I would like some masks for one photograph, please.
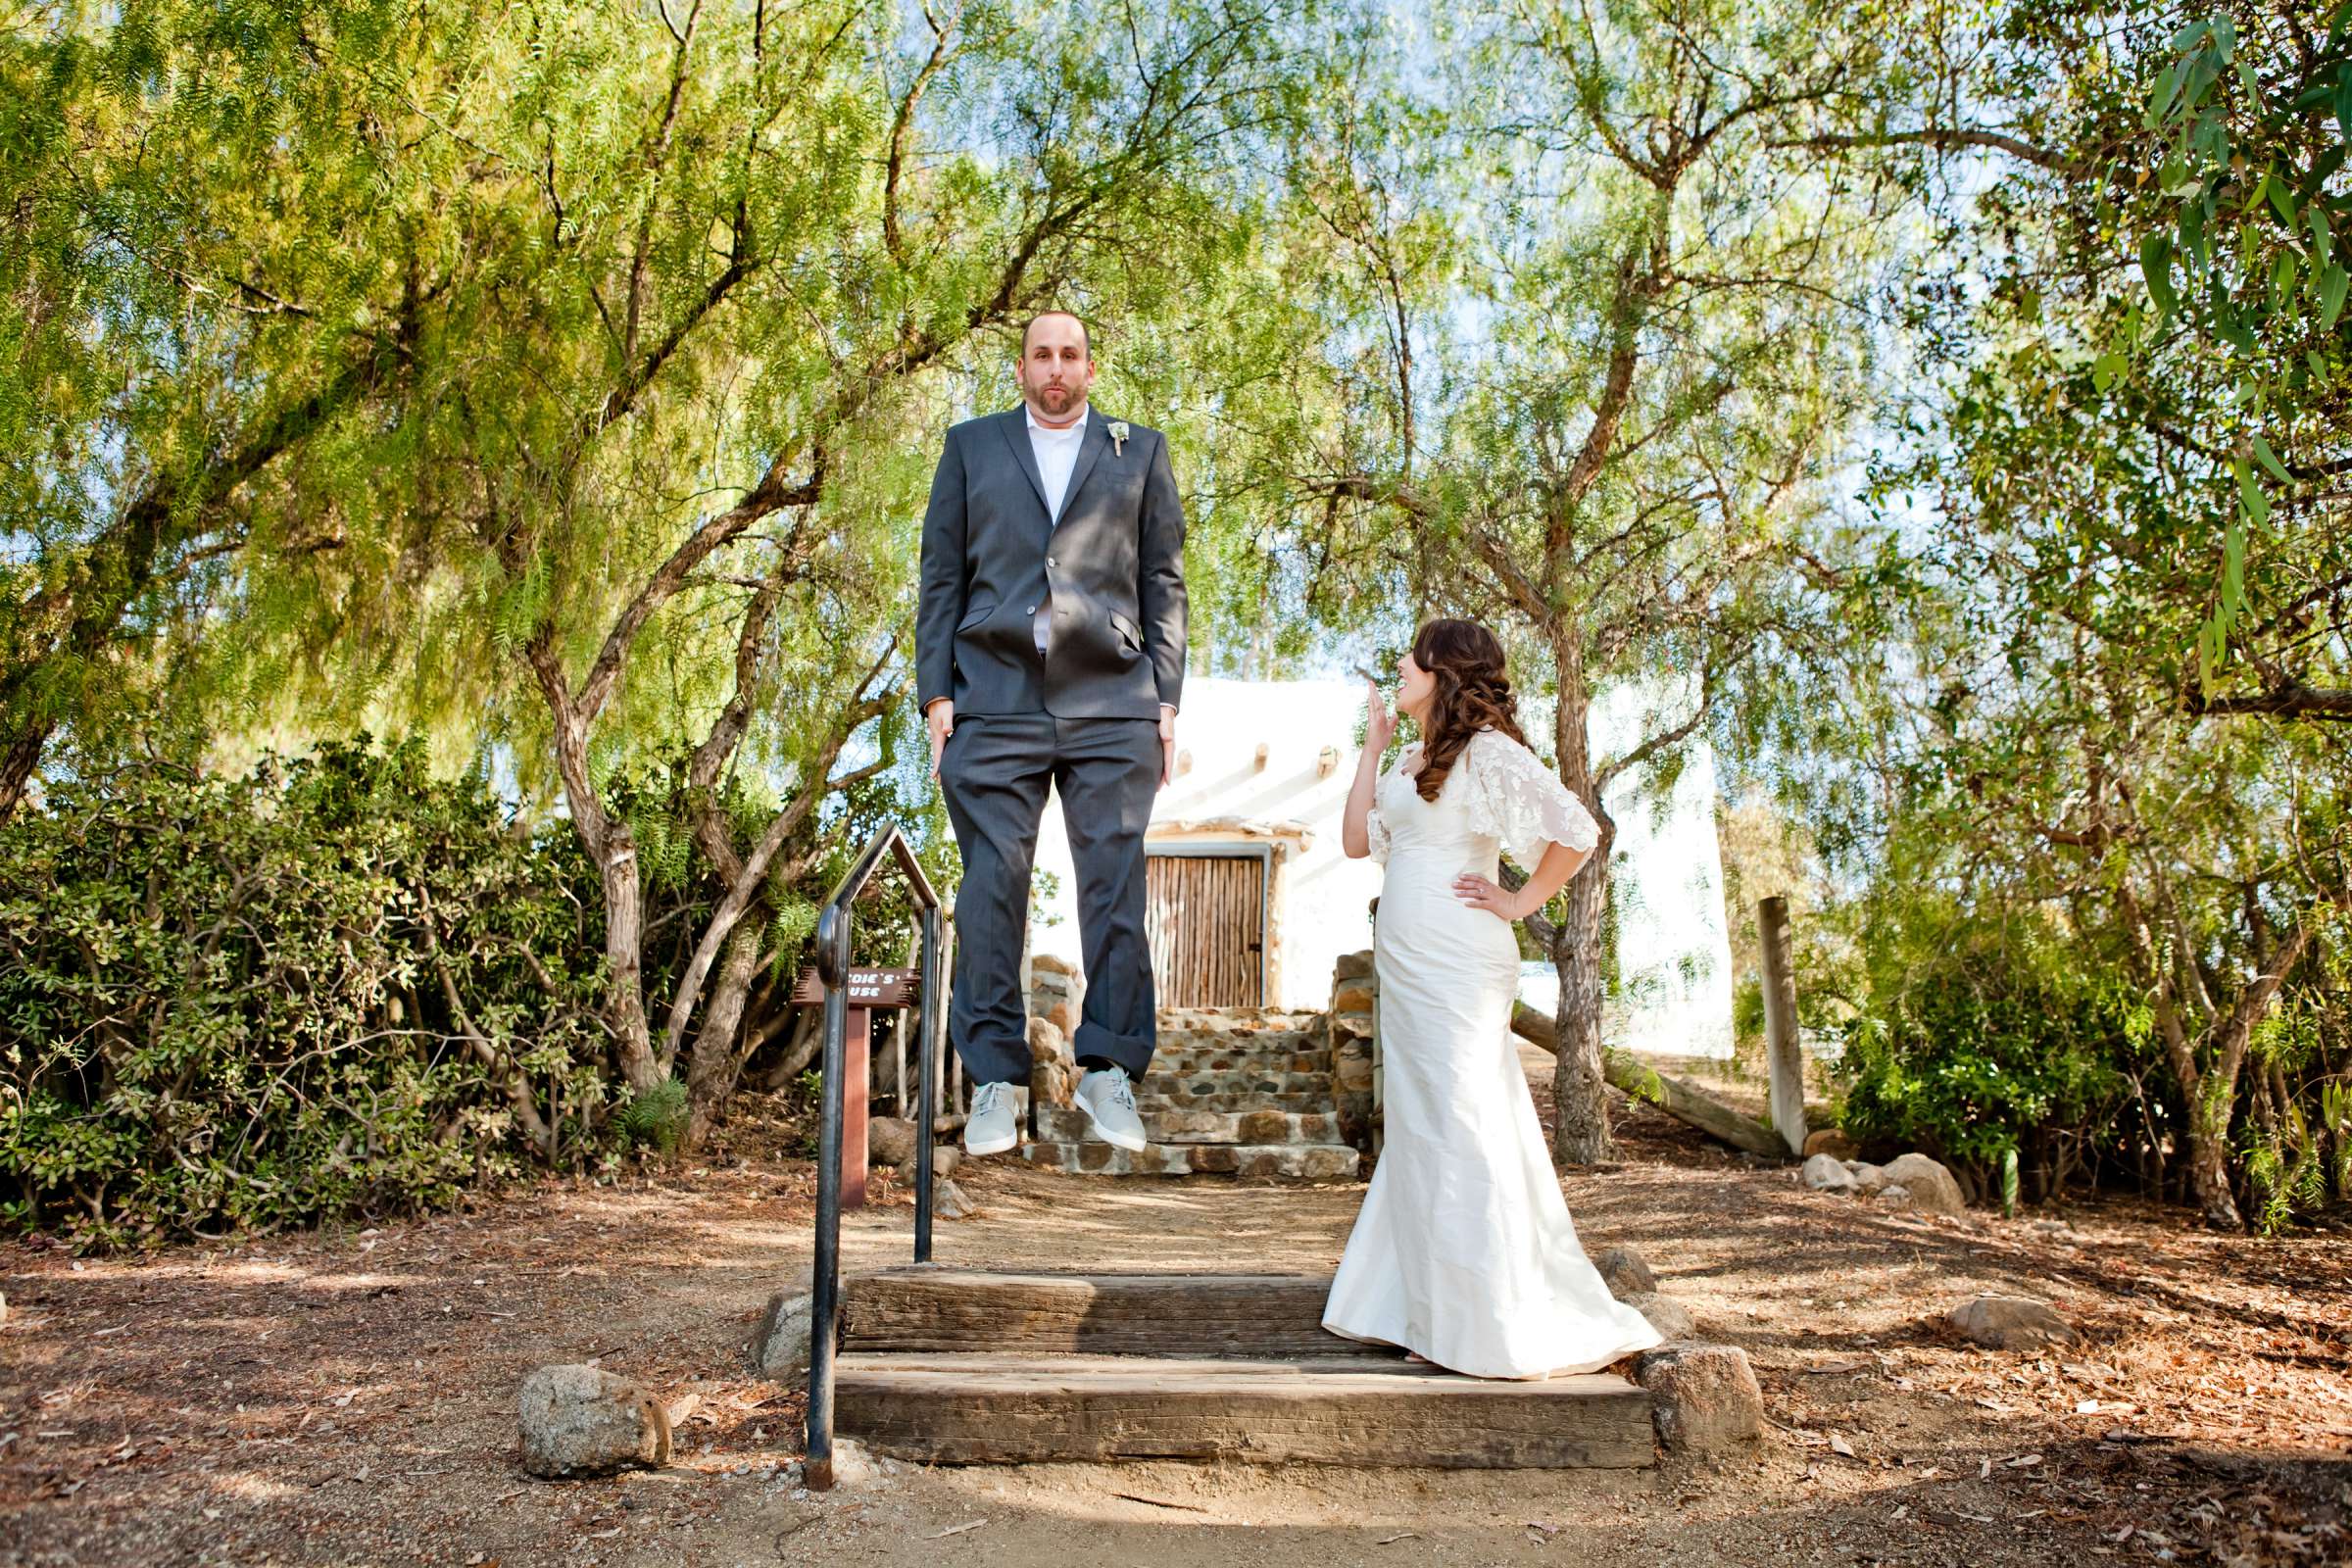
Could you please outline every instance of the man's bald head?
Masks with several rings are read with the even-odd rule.
[[[1082,358],[1091,360],[1091,335],[1082,319],[1072,313],[1057,310],[1038,313],[1023,323],[1021,338],[1023,358],[1027,358],[1035,329],[1043,322],[1065,323],[1070,327],[1074,327]]]

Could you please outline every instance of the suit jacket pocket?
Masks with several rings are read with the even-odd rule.
[[[993,612],[997,607],[996,603],[990,602],[968,609],[956,628],[958,632],[968,629]]]
[[[1114,628],[1132,649],[1142,652],[1143,642],[1140,630],[1134,622],[1118,612],[1108,612],[1108,617]]]

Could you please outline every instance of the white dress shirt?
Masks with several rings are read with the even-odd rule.
[[[1028,433],[1051,516],[1057,523],[1091,411],[1086,408],[1065,429],[1043,425],[1027,402],[1023,403]],[[1050,586],[1033,613],[1033,640],[1042,658],[1049,648],[1052,623],[1052,594]]]

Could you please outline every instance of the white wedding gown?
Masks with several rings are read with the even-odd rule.
[[[1376,783],[1367,828],[1372,858],[1387,869],[1374,922],[1384,1078],[1385,1144],[1324,1308],[1322,1327],[1349,1339],[1403,1346],[1445,1368],[1481,1377],[1522,1378],[1592,1371],[1662,1340],[1639,1311],[1616,1300],[1581,1247],[1549,1157],[1509,1026],[1521,963],[1511,924],[1460,901],[1451,884],[1464,870],[1494,877],[1500,845],[1532,870],[1548,840],[1587,849],[1598,842],[1597,826],[1580,801],[1523,745],[1491,726],[1472,736],[1432,803],[1420,800],[1408,770],[1419,766],[1417,742]]]

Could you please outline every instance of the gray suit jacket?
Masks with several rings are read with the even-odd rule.
[[[1050,514],[1021,406],[952,426],[934,478],[922,535],[916,636],[917,708],[951,697],[959,715],[1047,711],[1062,717],[1157,717],[1160,704],[1180,705],[1187,638],[1188,602],[1182,572],[1184,519],[1162,433],[1135,424],[1115,455],[1106,416],[1094,410],[1075,460],[1058,523]],[[1050,586],[1054,610],[1049,655],[1041,661],[1033,639],[1032,615]]]

